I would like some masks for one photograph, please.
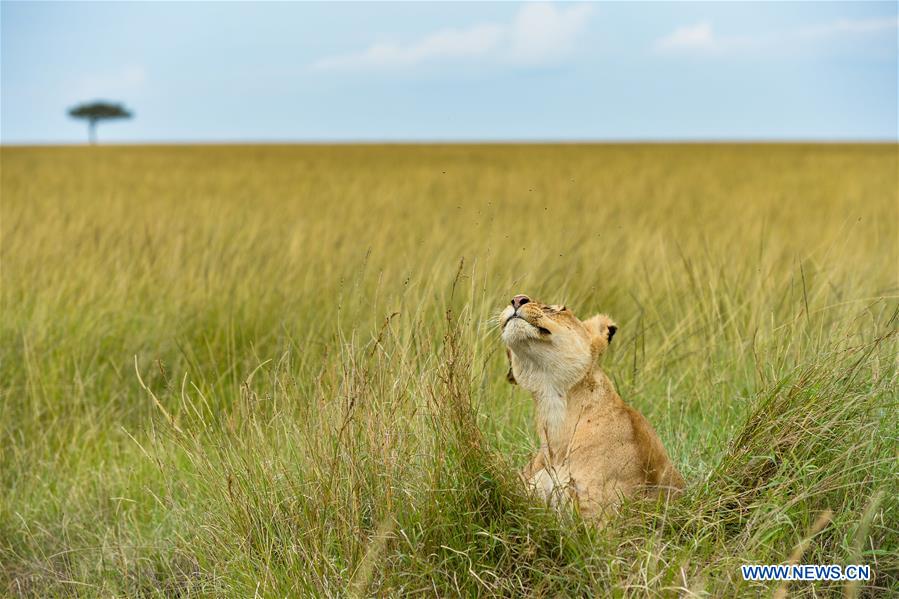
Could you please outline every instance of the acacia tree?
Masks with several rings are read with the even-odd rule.
[[[70,109],[67,113],[73,118],[80,119],[84,119],[88,121],[88,126],[89,140],[91,144],[96,144],[96,124],[102,120],[109,120],[123,118],[130,118],[134,115],[122,105],[104,102],[102,100],[93,102],[80,104]]]

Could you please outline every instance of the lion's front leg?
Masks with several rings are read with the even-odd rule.
[[[542,450],[537,452],[525,467],[521,470],[520,475],[522,481],[528,484],[536,473],[544,468],[545,466],[544,452]]]
[[[570,505],[572,500],[577,501],[577,491],[567,466],[548,466],[535,472],[528,481],[528,488],[548,504],[557,509]]]

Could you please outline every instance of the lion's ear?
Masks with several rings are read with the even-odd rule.
[[[508,362],[509,362],[509,366],[508,371],[506,377],[507,381],[512,384],[517,384],[516,380],[513,373],[511,361],[511,351],[507,348],[506,350]]]
[[[590,334],[592,343],[600,355],[608,347],[618,329],[618,327],[610,317],[604,314],[598,314],[583,322]]]

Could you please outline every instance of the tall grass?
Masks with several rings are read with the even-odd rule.
[[[886,595],[899,592],[899,431],[897,155],[896,145],[648,146],[576,146],[143,147],[2,149],[2,315],[0,325],[0,592],[15,596],[580,595]],[[602,309],[621,325],[604,365],[623,397],[651,420],[690,485],[683,499],[667,506],[632,500],[602,529],[548,510],[525,497],[514,474],[534,446],[531,398],[505,382],[504,355],[490,318],[515,291],[566,304],[583,317]],[[739,565],[782,561],[871,565],[877,578],[864,584],[743,582]]]

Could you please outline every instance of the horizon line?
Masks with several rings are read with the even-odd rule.
[[[0,142],[0,148],[83,147],[187,146],[317,146],[344,145],[348,146],[415,145],[704,145],[750,145],[754,144],[763,145],[813,144],[832,145],[841,144],[876,145],[899,144],[899,135],[895,138],[687,138],[648,138],[644,139],[624,138],[595,139],[591,138],[574,139],[539,138],[517,139],[384,139],[357,139],[261,140],[163,140],[141,141],[113,141],[94,144],[70,141]]]

